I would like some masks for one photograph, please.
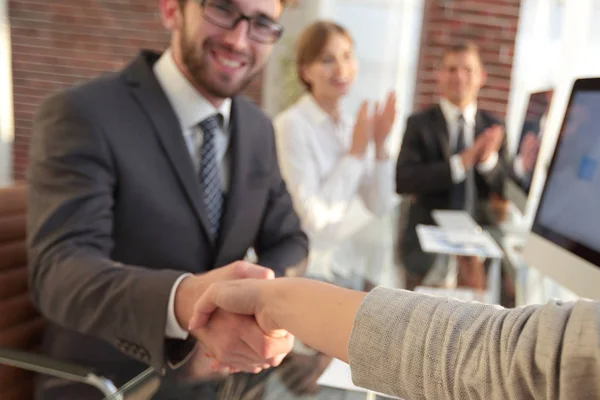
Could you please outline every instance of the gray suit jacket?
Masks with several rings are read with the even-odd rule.
[[[55,95],[43,103],[35,119],[30,153],[28,215],[30,282],[35,303],[52,323],[46,333],[45,350],[52,355],[110,371],[126,370],[115,379],[140,371],[122,367],[130,360],[151,365],[160,371],[183,360],[193,347],[193,341],[164,340],[169,293],[176,279],[184,272],[201,273],[242,259],[250,247],[255,248],[261,264],[272,268],[281,276],[286,267],[297,265],[307,257],[308,244],[278,168],[272,123],[256,106],[239,96],[232,101],[231,180],[218,240],[211,240],[200,186],[176,116],[152,72],[152,65],[160,56],[149,52],[143,53],[121,72],[108,74],[85,84]]]
[[[426,275],[434,261],[435,255],[422,252],[415,229],[418,224],[435,225],[430,212],[435,209],[446,209],[450,208],[451,190],[454,185],[451,177],[449,135],[445,118],[440,106],[435,106],[409,116],[396,168],[396,190],[398,194],[405,195],[410,198],[410,207],[406,221],[402,222],[403,230],[399,236],[400,240],[399,247],[401,261],[409,271],[422,277]],[[475,171],[475,180],[478,198],[482,200],[486,200],[491,192],[501,193],[506,175],[506,147],[504,143],[499,153],[499,162],[493,170],[483,175]],[[476,116],[475,136],[479,135],[487,128],[500,122],[487,112],[479,111]]]
[[[481,400],[508,399],[514,400],[537,399],[556,399],[591,400],[600,398],[600,302],[580,301],[573,303],[554,302],[514,309],[503,309],[497,306],[475,303],[468,303],[398,290],[378,288],[368,295],[358,311],[349,345],[349,356],[353,379],[357,385],[410,400],[436,399]]]

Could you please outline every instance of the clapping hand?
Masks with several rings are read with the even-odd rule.
[[[484,162],[494,153],[499,151],[502,145],[504,138],[504,131],[501,125],[493,125],[485,130],[480,136],[481,136],[484,142],[482,147],[482,151],[480,157],[480,162]]]
[[[363,101],[358,112],[353,132],[353,138],[349,154],[350,153],[353,157],[362,158],[365,153],[373,133],[373,118],[369,114],[368,109],[369,105],[367,101]]]
[[[385,151],[385,143],[395,122],[396,114],[396,94],[392,91],[388,96],[385,104],[382,108],[377,102],[372,114],[369,113],[369,105],[368,101],[364,101],[359,109],[353,133],[353,140],[350,151],[351,154],[357,157],[362,157],[366,150],[370,141],[373,140],[376,148],[378,158],[387,158]]]
[[[374,129],[373,138],[378,154],[382,153],[385,145],[385,142],[395,122],[396,116],[396,96],[395,92],[390,92],[384,107],[381,109],[379,103],[376,103],[374,119]]]

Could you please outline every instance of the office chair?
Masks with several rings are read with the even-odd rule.
[[[95,387],[106,396],[115,394],[117,390],[114,384],[107,379],[96,375],[90,369],[57,360],[38,353],[44,328],[44,320],[32,304],[28,290],[27,256],[26,243],[26,200],[27,188],[24,184],[0,188],[0,397],[4,400],[29,400],[34,398],[34,381],[36,373],[44,374],[87,384]],[[123,396],[117,395],[114,400],[122,400]]]

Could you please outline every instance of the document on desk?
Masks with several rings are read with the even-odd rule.
[[[352,381],[350,366],[344,362],[334,358],[328,367],[319,378],[317,382],[318,385],[323,386],[331,387],[344,390],[360,392],[368,392],[368,390],[354,385]],[[399,398],[379,393],[375,393],[379,396],[392,399],[397,399]]]
[[[488,258],[502,258],[503,254],[502,250],[488,232],[484,231],[473,231],[462,229],[445,229],[437,226],[417,225],[416,229],[421,248],[424,252],[440,254],[471,256],[476,256]]]
[[[480,231],[481,228],[475,221],[468,212],[457,210],[433,210],[431,214],[434,220],[438,226],[444,229],[448,229],[459,230],[459,229],[473,231]]]

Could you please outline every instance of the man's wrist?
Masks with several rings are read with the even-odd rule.
[[[466,171],[467,170],[471,168],[475,165],[475,164],[479,155],[475,152],[475,149],[471,148],[469,148],[461,153],[460,156],[461,156],[461,160]]]
[[[188,276],[181,281],[175,293],[175,304],[174,302],[175,315],[177,322],[183,329],[187,329],[192,316],[194,301],[206,290],[206,286],[201,278],[197,276]]]

